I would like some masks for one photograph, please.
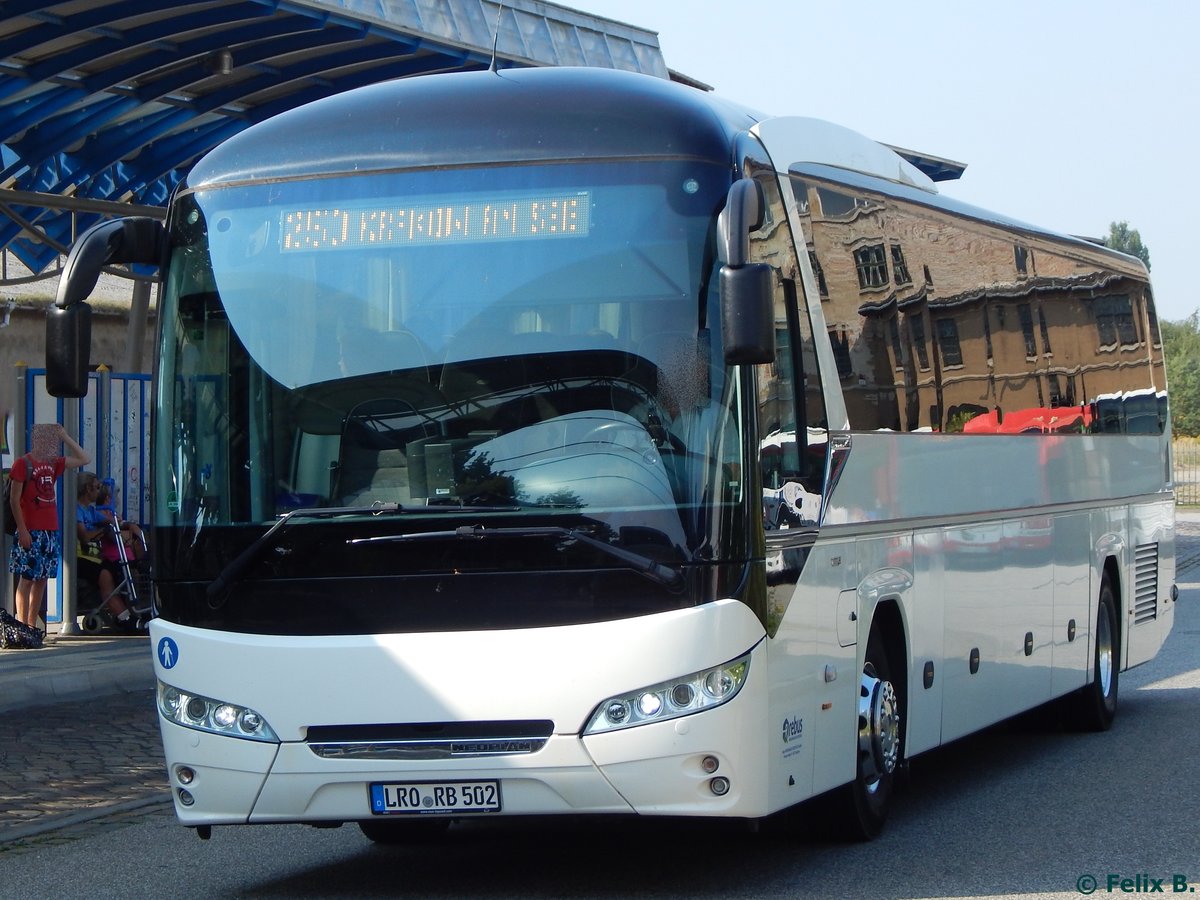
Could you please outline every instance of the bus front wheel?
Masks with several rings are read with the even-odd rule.
[[[857,764],[855,780],[841,789],[838,800],[842,829],[846,837],[855,840],[870,840],[881,832],[889,811],[898,767],[902,758],[903,716],[901,698],[891,678],[892,669],[882,640],[874,629],[868,644],[860,681],[857,716]]]

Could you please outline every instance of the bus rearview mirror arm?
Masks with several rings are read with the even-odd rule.
[[[91,310],[85,301],[93,291],[105,265],[138,263],[160,264],[166,231],[158,220],[146,217],[131,217],[101,222],[86,231],[72,246],[60,278],[54,306],[48,311],[46,338],[47,391],[53,396],[81,398],[87,395],[90,362]]]
[[[762,226],[763,203],[760,186],[752,179],[743,177],[731,186],[724,208],[718,217],[717,230],[718,251],[723,263],[719,278],[724,356],[728,364],[758,364],[772,362],[775,358],[774,303],[774,271],[768,264],[749,263],[749,235]]]

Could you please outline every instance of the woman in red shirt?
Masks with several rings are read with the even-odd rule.
[[[33,426],[32,451],[15,461],[10,471],[11,481],[10,504],[17,531],[9,562],[9,571],[20,576],[16,593],[16,618],[35,628],[48,578],[57,576],[61,549],[59,534],[56,484],[65,469],[82,467],[90,462],[90,455],[57,424]],[[60,442],[71,452],[65,457],[57,454]]]

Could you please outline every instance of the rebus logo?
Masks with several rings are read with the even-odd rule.
[[[782,729],[782,739],[785,744],[801,738],[803,733],[803,719],[799,717],[795,717],[783,720]]]

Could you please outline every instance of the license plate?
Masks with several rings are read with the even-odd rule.
[[[501,803],[499,781],[486,781],[397,783],[376,783],[369,786],[371,810],[374,815],[419,814],[469,814],[501,811]]]

